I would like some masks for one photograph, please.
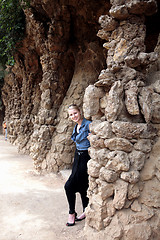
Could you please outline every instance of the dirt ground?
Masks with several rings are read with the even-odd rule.
[[[62,240],[85,239],[83,231],[84,225],[84,221],[76,223],[76,225],[72,227],[66,227],[66,223],[68,216],[68,206],[64,190],[64,182],[71,171],[63,171],[62,174],[54,174],[40,175],[34,169],[32,160],[29,156],[18,153],[16,146],[11,145],[8,141],[4,141],[4,137],[0,134],[0,240]],[[79,215],[82,209],[79,195],[77,193],[77,203],[76,207]]]

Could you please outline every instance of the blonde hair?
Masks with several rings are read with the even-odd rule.
[[[72,109],[79,110],[77,111],[81,112],[79,107],[75,104],[72,104],[68,106],[68,110]]]

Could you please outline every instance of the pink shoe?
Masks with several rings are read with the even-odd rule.
[[[66,225],[66,226],[70,227],[68,226],[74,226],[75,225],[75,221],[77,216],[77,213],[73,214],[75,215],[74,218],[74,222],[72,223],[67,222]]]
[[[86,218],[85,213],[82,213],[80,216],[75,218],[75,221],[81,221],[85,219]]]

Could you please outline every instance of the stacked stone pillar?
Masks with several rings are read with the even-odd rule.
[[[157,91],[154,86],[146,87],[146,79],[147,69],[150,64],[156,61],[157,57],[155,53],[145,53],[145,43],[144,45],[146,33],[145,20],[145,15],[150,15],[156,13],[156,1],[121,0],[110,0],[112,6],[108,15],[103,15],[98,19],[102,29],[98,31],[98,36],[106,41],[103,46],[108,50],[107,59],[107,68],[101,71],[98,81],[93,85],[88,86],[85,92],[83,109],[85,117],[92,120],[91,128],[91,134],[89,138],[91,145],[89,152],[92,159],[88,162],[89,184],[88,194],[89,200],[89,205],[86,211],[87,215],[85,229],[88,234],[88,239],[93,239],[93,235],[97,234],[97,239],[117,240],[120,239],[126,240],[159,239],[160,229],[160,209],[159,174],[159,167],[155,170],[158,165],[158,159],[153,173],[147,175],[144,171],[145,166],[149,167],[152,151],[157,138],[157,129],[152,125],[160,123],[160,115],[155,106],[155,102],[160,103],[159,87]]]

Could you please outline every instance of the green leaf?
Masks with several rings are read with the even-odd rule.
[[[22,1],[22,0],[11,0],[0,0],[0,62],[4,64],[5,63],[13,64],[15,62],[11,59],[14,53],[17,49],[18,44],[15,44],[22,40],[24,36],[25,24],[25,16],[21,5]],[[23,0],[23,5],[27,6],[28,2],[28,0]]]

